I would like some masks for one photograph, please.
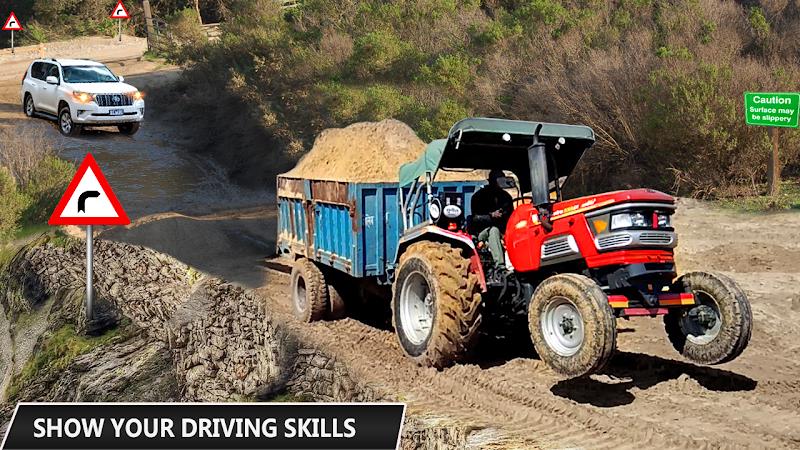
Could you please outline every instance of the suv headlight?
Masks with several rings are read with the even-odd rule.
[[[93,95],[89,93],[77,91],[73,91],[75,92],[72,92],[72,96],[75,101],[82,104],[86,104],[91,103],[94,99]]]
[[[611,230],[623,228],[640,227],[648,227],[649,225],[643,213],[621,213],[612,215],[611,220]]]
[[[136,91],[131,94],[132,99],[135,101],[143,100],[144,98],[144,93],[143,93],[140,91]]]

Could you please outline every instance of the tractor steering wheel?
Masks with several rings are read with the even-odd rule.
[[[521,204],[530,203],[532,203],[532,196],[530,195],[522,195],[524,196],[520,196],[513,198],[511,204],[516,207],[517,206],[517,202],[521,202]],[[525,202],[525,200],[529,200],[529,202]]]

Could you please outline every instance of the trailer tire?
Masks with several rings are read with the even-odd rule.
[[[559,274],[546,279],[535,290],[528,311],[528,322],[531,339],[537,353],[543,362],[557,373],[573,378],[597,372],[605,367],[615,351],[616,345],[616,320],[606,295],[594,281],[587,277],[575,274]]]
[[[327,284],[328,302],[329,307],[326,315],[329,320],[337,320],[345,318],[347,316],[346,305],[344,298],[348,295],[343,293],[347,289],[342,279],[336,279],[335,276],[326,274],[325,279]]]
[[[302,257],[294,263],[291,274],[290,292],[295,316],[300,320],[307,323],[324,319],[328,310],[328,288],[323,274],[313,261]]]
[[[702,311],[696,306],[672,310],[664,316],[665,329],[669,339],[675,349],[690,361],[702,364],[720,364],[731,361],[740,355],[748,345],[752,332],[752,314],[750,305],[745,293],[733,280],[724,275],[711,272],[690,272],[680,277],[674,284],[677,289],[695,294],[696,303],[707,306]],[[709,327],[710,323],[702,324],[697,318],[697,312],[709,312],[709,307],[714,314],[714,325]]]
[[[425,241],[411,244],[400,258],[399,268],[393,288],[392,321],[402,349],[412,359],[420,365],[442,368],[464,359],[476,344],[481,318],[481,301],[480,286],[477,276],[469,271],[469,259],[464,257],[461,250],[449,244]],[[426,329],[424,321],[415,316],[417,310],[424,310],[423,314],[430,322]]]

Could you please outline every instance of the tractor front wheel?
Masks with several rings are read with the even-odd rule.
[[[469,260],[462,255],[462,251],[446,243],[420,242],[411,245],[401,256],[398,273],[393,288],[392,312],[393,324],[401,346],[405,353],[420,365],[442,368],[463,359],[476,343],[477,331],[481,321],[480,305],[481,301],[480,288],[477,276],[469,271]]]
[[[752,329],[752,315],[749,302],[745,294],[734,281],[724,275],[706,272],[691,272],[680,277],[675,284],[678,289],[692,293],[695,298],[695,306],[674,310],[664,316],[665,329],[672,344],[684,357],[694,362],[704,364],[720,364],[733,360],[743,352],[750,340]]]
[[[560,274],[548,278],[539,285],[533,295],[528,312],[530,334],[534,346],[542,361],[559,374],[570,377],[577,377],[590,374],[601,370],[611,358],[616,347],[616,321],[606,295],[594,281],[584,276],[575,274]]]

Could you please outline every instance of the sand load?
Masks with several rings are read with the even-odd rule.
[[[409,126],[398,120],[389,119],[378,122],[359,122],[343,128],[325,129],[317,138],[312,149],[302,157],[295,167],[284,175],[290,177],[329,180],[361,182],[390,182],[397,181],[400,166],[416,159],[422,154],[427,144],[419,138]],[[478,172],[458,173],[440,172],[436,180],[473,180],[485,178],[483,174]]]

